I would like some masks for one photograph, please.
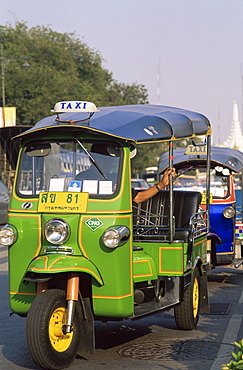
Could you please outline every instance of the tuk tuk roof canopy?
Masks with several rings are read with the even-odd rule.
[[[240,151],[235,149],[220,147],[211,147],[211,153],[210,157],[211,161],[211,168],[220,165],[230,170],[231,172],[238,173],[242,172],[243,168],[243,153]],[[186,148],[181,148],[173,150],[173,158],[174,156],[173,165],[178,169],[183,168],[187,165],[203,166],[206,165],[206,155],[201,155],[197,152],[189,155],[185,154]],[[168,166],[169,161],[168,156],[168,152],[166,152],[161,155],[159,163],[159,173],[162,173]]]
[[[114,137],[137,144],[181,139],[205,135],[211,135],[211,129],[209,120],[202,114],[183,109],[165,106],[155,105],[125,105],[121,106],[102,107],[87,118],[87,113],[70,111],[70,113],[63,113],[57,118],[53,115],[43,119],[38,122],[29,130],[15,137],[14,139],[19,139],[35,133],[41,134],[41,131],[45,131],[53,129],[77,132],[84,131],[91,131]]]

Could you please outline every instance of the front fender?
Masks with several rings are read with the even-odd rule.
[[[91,261],[86,258],[82,256],[70,256],[64,255],[51,254],[39,256],[32,260],[27,269],[27,272],[51,274],[55,273],[66,272],[74,272],[72,271],[80,272],[84,272],[90,274],[100,285],[104,285],[103,280],[97,268]]]
[[[216,243],[220,245],[222,245],[222,241],[219,235],[215,233],[209,233],[207,237],[208,237],[208,240],[210,240],[214,243],[216,244]]]

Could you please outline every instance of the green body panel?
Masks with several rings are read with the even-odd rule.
[[[89,274],[101,285],[103,285],[103,282],[99,272],[95,266],[87,259],[81,256],[68,256],[63,254],[59,254],[55,253],[55,254],[46,255],[42,255],[35,258],[30,264],[27,269],[27,271],[37,273],[51,273],[72,272],[74,271],[79,272],[85,272]]]
[[[133,295],[132,272],[132,240],[130,239],[127,243],[120,247],[113,249],[108,248],[103,245],[101,241],[101,237],[104,231],[109,227],[113,225],[122,225],[127,226],[131,231],[132,227],[131,219],[132,220],[131,214],[125,215],[99,215],[95,216],[104,224],[98,229],[92,232],[84,221],[90,219],[88,215],[82,216],[82,223],[80,239],[80,243],[83,248],[83,252],[87,258],[91,260],[98,268],[104,282],[102,286],[96,284],[92,286],[93,300],[93,306],[95,315],[100,316],[124,317],[133,313]]]
[[[167,243],[163,242],[163,243],[156,242],[152,243],[146,242],[140,243],[142,242],[134,243],[134,246],[138,246],[143,247],[146,252],[154,262],[157,273],[157,275],[166,276],[182,276],[184,271],[184,253],[185,243]]]
[[[9,217],[8,222],[16,227],[18,231],[18,239],[9,249],[9,280],[10,302],[10,307],[12,311],[20,314],[24,314],[28,311],[31,301],[35,298],[36,290],[35,283],[30,282],[26,285],[23,281],[29,264],[39,253],[41,246],[41,215],[27,215],[23,212],[19,214],[15,214],[9,213]]]
[[[146,253],[153,260],[156,269],[157,275],[164,276],[182,276],[188,268],[187,264],[188,260],[188,244],[179,242],[175,243],[160,243],[136,242],[132,244],[135,246],[142,247]],[[193,267],[199,255],[203,264],[206,263],[206,237],[202,236],[194,240],[192,255],[192,265]]]
[[[157,279],[158,275],[156,268],[155,263],[152,257],[146,253],[142,251],[135,251],[133,254],[133,279],[135,283],[143,281],[148,281],[149,283],[152,279],[153,280]]]

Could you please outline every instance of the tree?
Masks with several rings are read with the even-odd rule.
[[[110,86],[108,91],[108,95],[109,105],[113,105],[134,104],[143,104],[148,103],[147,98],[147,92],[146,88],[142,85],[139,85],[134,83],[130,85],[127,85],[123,83],[119,83],[114,81]]]
[[[115,81],[112,77],[112,73],[102,66],[103,60],[99,53],[91,49],[73,33],[59,33],[52,30],[48,27],[39,26],[28,29],[25,23],[17,22],[14,27],[0,27],[1,38],[4,48],[4,58],[16,57],[20,58],[24,56],[32,58],[28,60],[31,67],[28,71],[23,71],[19,60],[11,61],[5,70],[5,84],[6,106],[17,106],[17,123],[31,125],[42,118],[49,115],[52,108],[57,101],[83,99],[93,101],[97,106],[131,104],[141,104],[148,103],[148,95],[145,87],[136,83],[129,85]]]
[[[138,145],[137,148],[138,153],[132,160],[132,177],[135,178],[139,178],[141,177],[141,173],[148,167],[157,167],[158,165],[159,158],[165,150],[164,148],[164,144],[162,143],[154,143],[152,144],[146,144]]]

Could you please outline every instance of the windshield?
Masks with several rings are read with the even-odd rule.
[[[206,169],[201,168],[199,169],[192,169],[188,171],[184,172],[184,173],[177,177],[174,185],[177,190],[189,190],[199,191],[202,193],[206,192]],[[212,195],[213,199],[223,199],[229,197],[229,176],[225,176],[218,172],[214,169],[210,169],[210,192]],[[180,170],[179,173],[184,171]]]
[[[74,141],[68,142],[33,143],[24,148],[21,161],[17,184],[17,191],[20,195],[27,196],[36,196],[43,191],[65,191],[88,192],[91,196],[98,197],[111,196],[117,189],[121,150],[118,146],[112,143],[95,143]]]

